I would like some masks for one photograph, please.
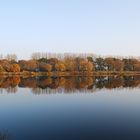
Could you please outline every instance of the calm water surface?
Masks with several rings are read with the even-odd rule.
[[[16,140],[60,140],[64,139],[67,140],[96,139],[124,139],[140,139],[140,88],[138,83],[136,86],[125,86],[123,78],[123,84],[117,87],[113,87],[97,86],[97,83],[92,85],[79,88],[66,90],[65,86],[59,86],[55,88],[50,86],[42,88],[33,86],[28,86],[20,82],[18,85],[13,86],[9,85],[1,88],[0,101],[0,138],[3,137],[7,140],[9,139]],[[33,83],[33,80],[30,79],[24,83]],[[93,81],[98,81],[98,78]],[[134,78],[132,82],[136,81]]]

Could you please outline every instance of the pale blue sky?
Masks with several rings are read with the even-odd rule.
[[[140,56],[140,0],[21,0],[23,1],[15,0],[4,0],[0,2],[0,53],[4,54],[11,53],[16,53],[19,58],[28,58],[32,52],[78,52],[87,52],[104,55],[129,55]]]

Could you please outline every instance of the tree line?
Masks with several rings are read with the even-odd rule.
[[[27,60],[17,60],[17,56],[14,54],[8,54],[4,59],[1,54],[0,57],[0,72],[21,72],[25,71],[34,72],[56,72],[54,71],[63,72],[86,72],[111,71],[115,71],[119,72],[124,71],[140,71],[140,59],[138,58],[127,58],[119,57],[121,58],[113,57],[104,57],[96,56],[92,54],[73,54],[69,53],[63,54],[59,54],[41,53],[33,53],[31,59]]]

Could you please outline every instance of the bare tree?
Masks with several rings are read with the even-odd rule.
[[[5,58],[9,61],[17,61],[17,57],[16,54],[7,54]]]
[[[0,59],[3,59],[3,55],[1,53],[0,55]]]

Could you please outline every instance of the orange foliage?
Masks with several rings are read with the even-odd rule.
[[[61,71],[62,72],[66,70],[66,68],[64,64],[65,63],[59,62],[56,64],[55,63],[55,68],[57,71]]]
[[[11,64],[10,71],[11,72],[20,72],[20,66],[17,64]]]
[[[44,62],[40,62],[39,65],[39,70],[42,71],[46,71],[51,72],[52,70],[52,65],[48,64]]]

